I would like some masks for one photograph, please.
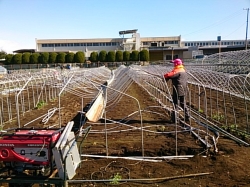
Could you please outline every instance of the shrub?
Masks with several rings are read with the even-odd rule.
[[[78,51],[75,55],[75,62],[78,63],[84,63],[85,59],[85,55],[82,51]]]

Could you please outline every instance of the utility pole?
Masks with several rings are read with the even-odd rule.
[[[246,33],[245,46],[245,50],[247,50],[247,46],[248,46],[247,42],[248,32],[248,18],[249,12],[249,8],[245,9],[242,10],[247,10],[247,16],[246,29]]]
[[[171,57],[173,61],[174,55],[174,48],[172,46],[172,52],[171,50],[172,54],[171,56],[173,57]]]

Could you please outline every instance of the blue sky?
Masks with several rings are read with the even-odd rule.
[[[97,38],[119,38],[119,31],[126,30],[137,29],[141,37],[160,37],[177,36],[181,35],[182,41],[205,40],[216,40],[217,36],[221,36],[222,40],[241,39],[245,40],[246,36],[247,11],[243,9],[250,8],[250,0],[122,0],[26,0],[0,0],[0,49],[10,53],[15,50],[22,49],[36,49],[35,39],[74,39]],[[250,37],[250,33],[248,28],[248,40]],[[130,35],[125,35],[125,37],[130,37]]]

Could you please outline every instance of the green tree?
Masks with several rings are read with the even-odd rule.
[[[66,53],[63,52],[59,52],[57,56],[57,63],[65,63],[65,59]]]
[[[105,50],[101,50],[103,51],[100,51],[99,56],[99,61],[102,62],[106,62],[107,60],[107,52]]]
[[[15,55],[11,54],[7,54],[5,58],[6,60],[5,59],[5,64],[12,64],[13,62],[13,56]]]
[[[122,62],[123,60],[123,52],[121,51],[117,51],[116,54],[116,58],[115,58],[117,62]]]
[[[78,63],[84,63],[85,59],[85,55],[82,51],[78,51],[75,55],[75,62]]]
[[[1,50],[0,53],[0,59],[5,59],[5,58],[7,54],[5,51]]]
[[[107,57],[107,61],[110,62],[115,62],[115,51],[109,51]]]
[[[140,59],[138,60],[143,61],[149,61],[150,60],[149,55],[149,51],[145,49],[144,48],[141,52],[140,50]]]
[[[92,62],[97,62],[98,60],[98,53],[94,51],[94,52],[91,53],[90,56],[89,60]]]
[[[16,54],[13,56],[13,63],[16,64],[22,64],[22,54],[20,53]]]
[[[29,64],[30,62],[30,55],[32,55],[28,52],[25,52],[22,56],[22,64]]]
[[[130,52],[128,51],[124,51],[123,54],[123,61],[130,61]]]
[[[139,61],[139,52],[136,50],[135,50],[131,52],[131,60],[134,61]]]
[[[39,59],[40,53],[32,53],[30,56],[30,63],[33,64],[38,64],[39,63]]]
[[[49,63],[54,64],[52,63],[56,63],[57,55],[57,53],[56,52],[52,52],[50,53],[49,54]]]
[[[72,52],[68,53],[66,55],[66,63],[74,63],[75,61],[74,62],[75,54]]]
[[[39,62],[43,64],[47,64],[49,61],[49,53],[47,52],[43,52],[40,54],[39,61]]]

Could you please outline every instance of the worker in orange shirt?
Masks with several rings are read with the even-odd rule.
[[[172,97],[174,105],[174,110],[178,110],[178,106],[179,106],[184,110],[185,120],[187,122],[189,121],[190,117],[190,116],[186,107],[185,97],[187,93],[187,81],[188,77],[185,69],[184,68],[183,63],[181,59],[176,59],[171,62],[175,65],[174,66],[173,70],[165,74],[164,75],[165,80],[168,81],[170,78],[172,81],[173,90],[172,93]],[[171,121],[174,122],[175,122],[176,118],[175,113],[173,110],[171,113]]]

